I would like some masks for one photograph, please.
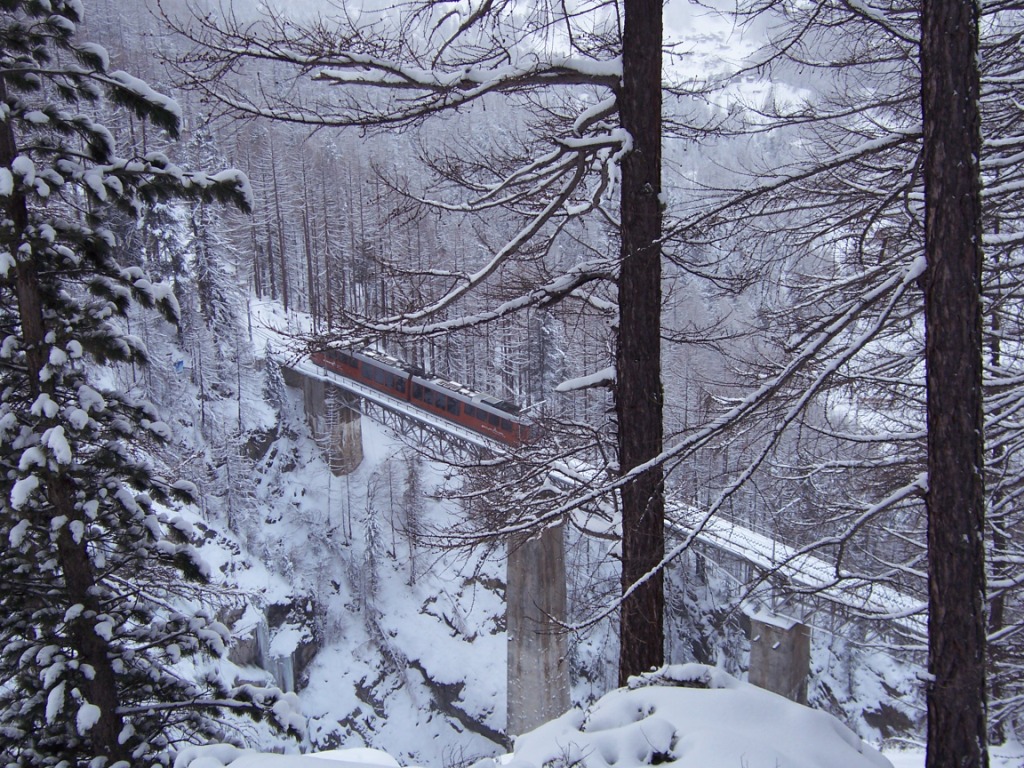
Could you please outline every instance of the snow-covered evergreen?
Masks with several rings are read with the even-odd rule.
[[[165,762],[179,745],[212,738],[231,739],[222,721],[225,711],[261,716],[273,705],[286,725],[290,709],[276,691],[193,673],[184,661],[198,654],[223,655],[228,641],[227,629],[186,578],[200,582],[209,575],[195,555],[191,529],[166,506],[192,497],[192,484],[160,478],[148,452],[173,435],[152,406],[135,393],[115,386],[108,364],[145,365],[146,351],[140,338],[126,331],[126,315],[133,306],[154,308],[175,322],[179,308],[168,286],[153,282],[123,249],[109,223],[117,215],[131,218],[158,201],[178,197],[250,205],[245,177],[231,170],[212,175],[180,168],[160,152],[121,156],[114,136],[97,120],[103,98],[175,136],[181,120],[177,104],[128,73],[111,69],[105,50],[76,36],[84,9],[78,0],[26,1],[5,2],[0,14],[2,124],[0,128],[0,319],[3,329],[0,376],[0,580],[0,752],[7,763],[20,766],[147,764]]]

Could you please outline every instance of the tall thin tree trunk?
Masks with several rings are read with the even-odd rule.
[[[921,43],[927,267],[925,285],[928,450],[929,648],[928,731],[927,768],[987,766],[985,666],[986,646],[984,546],[984,452],[982,394],[981,238],[979,77],[977,68],[979,8],[973,0],[924,0]]]
[[[319,300],[319,291],[317,279],[317,270],[314,265],[314,255],[315,247],[312,241],[312,227],[310,221],[309,208],[312,203],[312,191],[309,186],[309,182],[304,153],[302,156],[301,170],[303,194],[302,217],[304,255],[306,259],[307,283],[307,302],[312,321],[313,332],[318,334],[320,321]]]
[[[250,217],[250,244],[252,256],[253,282],[253,289],[257,298],[262,298],[264,294],[264,290],[262,268],[259,258],[258,237],[258,229],[255,217]],[[246,166],[245,170],[248,177],[253,179],[251,160],[251,142],[246,142],[245,147]]]
[[[660,365],[661,291],[661,70],[662,6],[660,0],[625,0],[623,43],[623,81],[618,96],[621,121],[632,138],[632,147],[623,160],[621,178],[621,270],[618,284],[619,306],[616,401],[620,469],[625,473],[657,456],[662,450],[663,395]],[[622,588],[635,590],[623,601],[620,617],[620,685],[630,677],[661,665],[664,660],[663,620],[664,596],[662,571],[653,572],[664,556],[664,487],[661,467],[649,469],[622,489]]]
[[[307,203],[303,208],[302,216],[303,220],[303,235],[307,272],[309,310],[311,315],[314,333],[319,332],[319,302],[316,275],[317,271],[314,267],[314,248],[312,242],[312,236]]]
[[[271,154],[271,175],[273,187],[278,254],[280,261],[280,274],[281,296],[283,309],[287,313],[289,309],[289,288],[287,271],[284,228],[285,224],[283,218],[280,202],[280,193],[278,181],[278,176],[274,148],[274,143],[271,139],[269,143]]]
[[[322,173],[321,187],[324,212],[323,221],[325,279],[326,290],[324,296],[325,300],[326,322],[328,334],[333,327],[334,301],[334,280],[332,266],[332,251],[331,236],[329,226],[329,213],[331,209],[328,203],[327,194],[326,173],[325,169]]]
[[[988,527],[991,532],[991,541],[989,551],[989,571],[997,580],[1013,570],[1013,562],[1006,557],[1010,543],[1004,524],[1003,505],[1006,501],[1006,492],[1000,487],[1006,468],[1007,455],[1005,444],[994,445],[989,453],[987,472],[990,478],[994,478],[997,487],[989,492],[989,514]],[[1005,647],[990,643],[987,648],[988,657],[989,693],[993,701],[998,701],[1003,695],[1002,675],[999,668],[1004,660]],[[987,630],[989,638],[1004,630],[1006,618],[1006,591],[998,590],[990,599],[988,605]],[[989,361],[992,371],[998,370],[1002,366],[1001,319],[998,306],[992,306],[989,321],[990,332]],[[995,743],[1001,743],[1006,739],[1005,723],[1001,722],[990,723],[990,736]],[[997,253],[992,261],[996,271],[1000,270],[1000,259]],[[997,408],[991,415],[995,421],[1000,418],[1003,408]],[[1000,221],[996,219],[993,229],[997,235],[1000,231]]]

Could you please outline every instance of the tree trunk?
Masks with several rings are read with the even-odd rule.
[[[325,282],[326,288],[324,292],[327,332],[330,333],[333,328],[334,279],[332,272],[332,255],[333,251],[329,226],[329,217],[331,208],[328,204],[327,195],[326,170],[322,178],[321,186],[323,205],[323,228],[324,248]]]
[[[621,268],[618,285],[619,307],[616,402],[620,470],[623,474],[657,456],[662,450],[663,395],[660,366],[661,290],[661,66],[662,8],[660,0],[626,0],[623,39],[623,82],[618,94],[621,122],[632,138],[632,148],[623,159],[621,177]],[[663,572],[651,572],[664,557],[664,497],[663,472],[660,467],[650,469],[622,489],[622,585],[624,592],[646,578],[621,604],[619,684],[624,684],[629,677],[663,664]]]
[[[979,75],[977,69],[979,8],[972,0],[924,0],[921,45],[927,269],[925,279],[928,448],[929,647],[928,734],[927,768],[986,766],[985,617],[983,438],[982,392],[981,247]]]

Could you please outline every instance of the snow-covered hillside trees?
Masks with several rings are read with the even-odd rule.
[[[0,752],[7,763],[22,766],[150,764],[168,760],[176,745],[225,736],[219,717],[225,710],[261,715],[275,700],[275,692],[248,686],[228,689],[215,679],[190,678],[181,665],[197,653],[222,654],[228,632],[187,585],[183,576],[205,576],[189,540],[190,529],[165,506],[174,498],[189,498],[192,486],[159,478],[147,454],[148,446],[168,439],[169,430],[146,401],[115,387],[107,363],[145,364],[146,352],[139,337],[127,333],[123,320],[133,306],[154,308],[176,321],[179,309],[167,285],[151,282],[142,268],[126,264],[110,223],[123,216],[131,220],[161,200],[184,197],[250,206],[246,179],[234,170],[213,175],[180,168],[159,151],[121,157],[115,138],[97,119],[103,99],[175,137],[182,121],[176,104],[130,74],[110,67],[106,50],[77,38],[84,7],[76,0],[12,1],[0,9],[0,98],[4,116],[0,131],[0,322],[4,331],[0,352],[0,581]]]

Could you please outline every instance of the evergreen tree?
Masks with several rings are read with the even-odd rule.
[[[104,96],[175,137],[181,120],[175,104],[126,72],[110,71],[104,49],[75,39],[83,8],[78,0],[6,0],[0,7],[0,99],[4,116],[0,128],[0,400],[0,630],[0,752],[9,766],[144,765],[169,762],[177,744],[223,737],[218,717],[228,708],[258,712],[273,699],[248,686],[233,691],[214,679],[198,683],[187,679],[181,661],[199,652],[222,653],[227,631],[209,612],[190,606],[182,575],[201,576],[202,566],[187,539],[186,526],[171,519],[162,503],[190,494],[188,485],[161,480],[146,457],[145,443],[167,439],[169,431],[149,404],[104,387],[103,363],[145,363],[141,341],[126,333],[121,322],[133,305],[153,307],[175,321],[178,309],[170,291],[149,281],[141,267],[121,267],[118,243],[107,223],[119,212],[135,216],[159,200],[185,196],[249,204],[245,179],[235,171],[212,175],[183,170],[160,153],[122,159],[110,132],[95,120]]]

